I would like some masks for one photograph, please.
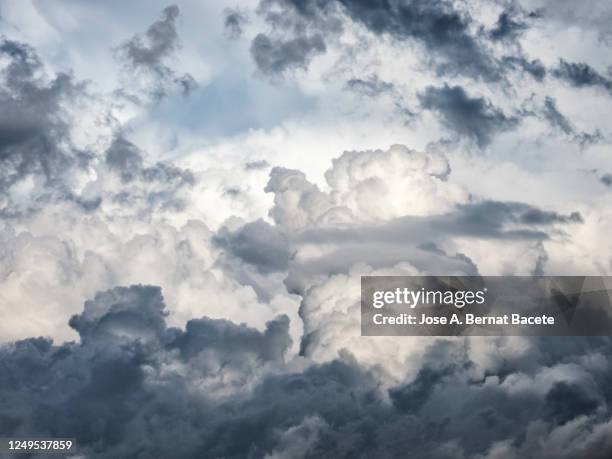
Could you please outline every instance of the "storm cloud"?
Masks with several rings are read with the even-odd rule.
[[[235,378],[235,390],[239,389],[253,369],[281,361],[283,353],[291,341],[287,334],[288,320],[284,315],[269,323],[266,331],[262,332],[220,320],[199,319],[189,322],[185,330],[167,328],[165,322],[165,305],[159,288],[150,286],[130,286],[101,292],[85,304],[83,313],[73,317],[69,323],[80,334],[80,343],[68,343],[58,346],[43,338],[34,338],[3,347],[1,360],[3,370],[0,385],[3,398],[10,397],[12,401],[3,409],[0,424],[3,432],[16,436],[25,427],[54,436],[70,431],[78,440],[81,451],[101,457],[132,456],[156,456],[193,457],[204,451],[213,451],[219,438],[216,432],[228,421],[203,415],[207,409],[223,410],[221,398],[217,401],[214,392],[230,390],[230,385],[219,386],[220,378]],[[198,380],[208,389],[189,395],[183,391]],[[188,442],[174,448],[166,440],[178,434]],[[192,375],[173,371],[166,375],[164,369],[168,364],[177,365]],[[219,447],[227,454],[232,445],[228,443]],[[20,391],[25,381],[30,389],[27,394]],[[44,393],[39,392],[41,383],[45,385]]]
[[[433,342],[427,348],[420,371],[412,378],[388,388],[380,387],[374,374],[351,357],[348,350],[343,357],[323,364],[306,363],[303,371],[295,371],[283,355],[290,342],[287,332],[288,319],[282,316],[269,323],[264,331],[206,318],[191,320],[184,330],[165,327],[165,306],[159,287],[131,286],[101,292],[85,303],[83,312],[71,318],[71,324],[79,333],[81,342],[56,345],[46,338],[32,338],[1,347],[0,393],[7,402],[0,418],[1,431],[16,436],[25,429],[38,435],[75,437],[81,453],[97,457],[152,456],[187,458],[204,455],[228,457],[273,457],[292,447],[294,456],[392,457],[409,454],[419,457],[497,457],[500,451],[527,451],[540,457],[606,457],[612,450],[608,409],[595,409],[610,398],[608,374],[600,371],[588,376],[576,363],[610,354],[610,339],[564,338],[563,353],[556,349],[558,338],[534,339],[532,344],[545,351],[528,361],[506,355],[506,363],[517,370],[509,373],[503,366],[489,368],[484,379],[473,378],[470,351],[457,341]],[[286,441],[299,431],[307,433],[308,442]],[[581,439],[568,444],[563,440],[563,430]],[[449,402],[461,398],[461,407]],[[559,380],[564,372],[569,382]]]
[[[445,126],[460,136],[464,136],[476,142],[480,148],[486,147],[497,133],[512,129],[518,125],[519,119],[515,116],[508,116],[483,97],[472,97],[460,86],[450,86],[446,84],[441,87],[429,87],[419,95],[420,101],[423,108],[437,112]]]
[[[612,454],[612,342],[609,337],[361,337],[361,276],[609,274],[612,264],[609,139],[610,85],[606,23],[611,7],[601,0],[587,6],[565,1],[483,3],[475,0],[260,0],[248,8],[240,3],[177,1],[177,5],[125,4],[6,4],[0,22],[0,231],[0,430],[4,436],[74,437],[83,457],[242,458],[411,457],[427,459],[609,458]]]

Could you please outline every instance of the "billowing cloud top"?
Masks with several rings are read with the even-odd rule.
[[[523,458],[607,458],[612,455],[611,342],[609,338],[401,338],[360,336],[360,275],[559,275],[612,274],[612,163],[609,114],[612,107],[611,8],[608,3],[529,0],[501,2],[309,0],[143,2],[46,3],[0,1],[0,371],[0,430],[3,436],[73,437],[83,457],[243,457],[266,458],[324,457]]]

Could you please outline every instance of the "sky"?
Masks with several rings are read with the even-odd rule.
[[[0,0],[0,401],[0,433],[76,438],[80,457],[194,458],[401,457],[478,459],[611,457],[612,453],[612,341],[608,338],[567,337],[427,338],[360,336],[360,275],[612,275],[612,124],[612,6],[606,1],[359,0],[149,1]]]

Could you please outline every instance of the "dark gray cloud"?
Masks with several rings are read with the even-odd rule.
[[[287,238],[278,228],[267,223],[262,220],[249,223],[232,232],[223,227],[215,238],[216,243],[220,246],[225,248],[229,253],[245,262],[254,266],[264,272],[284,271],[288,268],[289,256],[289,247]]]
[[[516,234],[518,235],[522,233],[506,232],[497,233],[504,225],[517,223],[527,225],[549,225],[557,223],[583,223],[583,218],[579,212],[573,212],[567,215],[560,214],[553,211],[545,211],[524,203],[512,202],[486,201],[479,203],[459,206],[460,212],[456,221],[465,223],[465,227],[475,231],[474,235],[482,231],[491,235],[496,234],[499,236]]]
[[[287,72],[299,69],[307,69],[312,59],[326,51],[327,47],[326,43],[327,39],[338,34],[341,29],[341,23],[338,19],[330,17],[326,14],[327,8],[322,2],[318,5],[312,5],[307,2],[297,5],[285,0],[261,0],[256,12],[261,15],[271,29],[265,33],[259,33],[252,41],[250,51],[252,57],[259,71],[270,77],[281,76]],[[319,11],[319,6],[323,7],[323,11]]]
[[[140,173],[143,167],[143,159],[140,150],[133,144],[122,137],[117,136],[107,150],[105,156],[106,163],[109,168],[120,174],[121,178],[125,182],[129,182],[135,179]]]
[[[544,104],[543,114],[546,120],[555,128],[567,135],[571,137],[582,146],[595,143],[603,139],[600,131],[597,130],[593,133],[579,132],[567,118],[558,110],[555,99],[550,97],[546,97]]]
[[[495,41],[502,40],[514,40],[524,32],[529,27],[526,23],[519,19],[517,19],[511,11],[505,11],[500,14],[494,27],[489,32],[490,38]]]
[[[529,338],[530,354],[512,353],[489,365],[484,379],[475,376],[469,347],[495,345],[499,339],[429,341],[418,374],[386,390],[375,375],[357,363],[347,350],[342,357],[323,364],[308,364],[301,370],[284,363],[284,354],[291,342],[288,333],[288,320],[284,315],[268,323],[263,332],[222,320],[194,319],[184,329],[168,328],[165,323],[165,306],[159,287],[133,285],[102,292],[86,303],[82,313],[71,318],[71,324],[79,333],[81,342],[56,345],[46,338],[31,338],[0,347],[0,395],[4,401],[0,410],[0,428],[5,435],[75,437],[81,453],[93,458],[132,457],[261,457],[275,453],[282,457],[355,457],[478,458],[501,447],[512,457],[572,458],[607,458],[612,452],[609,431],[612,378],[604,368],[612,354],[612,341],[608,338]],[[604,366],[594,367],[590,374],[581,369],[581,362],[603,359]],[[563,372],[566,379],[555,381],[555,371]],[[565,443],[566,435],[578,440]]]
[[[5,198],[0,213],[3,217],[15,218],[25,213],[35,211],[50,201],[70,201],[87,212],[96,210],[103,201],[100,195],[82,195],[73,190],[74,174],[91,166],[95,154],[75,148],[71,138],[74,122],[66,107],[93,99],[85,84],[77,81],[69,72],[48,76],[35,50],[24,44],[2,38],[0,42],[0,54],[5,62],[0,75],[0,178],[0,190]],[[160,163],[147,168],[143,163],[141,154],[136,147],[119,138],[112,145],[106,153],[106,163],[112,170],[119,171],[125,184],[137,178],[147,183],[165,183],[164,188],[150,191],[146,199],[152,204],[180,208],[181,204],[174,195],[177,189],[195,182],[191,172]],[[173,23],[179,10],[169,8],[164,11],[164,19],[151,27],[147,33],[150,43],[141,49],[138,40],[124,46],[135,66],[154,67],[177,46]],[[30,176],[41,177],[27,199],[17,203],[11,201],[10,188]],[[195,84],[189,75],[179,76],[168,70],[174,81],[182,87],[183,92],[190,92]],[[128,201],[142,190],[124,190],[112,199]]]
[[[454,7],[453,3],[441,0],[432,1],[416,0],[397,0],[372,2],[357,0],[262,0],[258,10],[275,29],[293,34],[293,39],[276,42],[261,34],[253,46],[267,51],[276,50],[275,56],[290,54],[295,62],[300,56],[300,66],[305,67],[312,56],[325,50],[325,41],[308,39],[305,30],[325,31],[324,37],[333,37],[343,29],[341,25],[345,18],[364,26],[374,34],[389,36],[398,40],[413,40],[423,45],[429,56],[433,57],[439,72],[446,74],[458,74],[486,80],[498,80],[503,76],[498,63],[477,37],[470,32],[471,18]],[[283,65],[264,65],[263,71],[284,71]],[[285,47],[299,48],[300,52],[279,52],[285,42]],[[256,59],[261,55],[253,53],[258,65],[275,59]]]
[[[606,173],[600,177],[600,182],[602,183],[608,187],[612,187],[612,174]]]
[[[2,108],[0,115],[0,160],[2,164],[0,180],[0,187],[3,192],[26,175],[35,173],[44,175],[48,181],[53,181],[60,175],[62,170],[70,166],[75,159],[59,145],[69,138],[69,125],[59,105],[62,100],[73,95],[77,91],[70,76],[66,74],[59,74],[48,85],[36,79],[35,74],[42,66],[32,48],[17,42],[4,40],[0,44],[0,53],[11,60],[2,73],[3,83],[0,94],[0,104]]]
[[[241,37],[243,33],[243,28],[248,22],[248,18],[247,13],[242,11],[238,9],[227,9],[223,11],[224,19],[224,27],[227,35],[232,39],[236,39]]]
[[[517,126],[519,119],[513,116],[508,116],[483,97],[470,97],[462,87],[445,85],[441,87],[427,87],[425,91],[418,96],[423,108],[437,112],[445,126],[459,135],[464,136],[474,141],[482,148],[486,147],[497,133],[512,129]]]
[[[250,47],[251,54],[259,70],[268,75],[273,75],[282,74],[287,71],[300,68],[306,69],[310,61],[315,55],[323,53],[326,49],[326,46],[322,36],[319,33],[311,36],[300,36],[287,40],[272,38],[264,34],[258,34],[254,39]]]
[[[84,346],[94,343],[119,345],[125,342],[135,342],[159,344],[166,332],[165,315],[167,314],[160,287],[136,285],[128,287],[119,287],[103,292],[97,293],[93,299],[85,302],[83,312],[72,317],[69,323],[72,328],[77,331]]]
[[[45,78],[42,64],[33,48],[22,43],[2,38],[0,42],[0,54],[7,62],[0,74],[0,181],[0,193],[6,196],[12,186],[29,176],[39,176],[44,178],[44,189],[36,190],[38,205],[53,199],[69,199],[76,202],[79,198],[73,194],[65,182],[65,177],[75,168],[85,167],[91,159],[91,155],[74,147],[71,138],[71,120],[63,105],[67,101],[73,102],[86,97],[86,88],[68,73],[58,73],[49,79]],[[10,203],[0,211],[5,216],[31,210],[15,207]]]
[[[281,280],[287,271],[291,256],[288,236],[278,228],[260,219],[246,224],[238,228],[230,229],[224,226],[220,228],[213,237],[212,241],[216,247],[222,250],[216,262],[216,267],[221,269],[242,285],[252,287],[256,294],[259,301],[263,303],[269,303],[276,294],[285,290]]]
[[[178,6],[173,5],[167,7],[163,10],[161,19],[153,23],[147,30],[145,34],[145,38],[137,35],[123,43],[119,48],[120,53],[126,60],[130,64],[134,67],[141,68],[145,68],[163,77],[172,71],[164,65],[164,60],[171,55],[177,48],[179,44],[179,38],[176,28],[176,21],[180,13]]]
[[[397,0],[377,2],[339,0],[345,11],[354,21],[361,23],[376,34],[387,34],[398,39],[414,39],[423,45],[429,52],[443,60],[439,67],[443,73],[460,74],[488,80],[500,79],[500,72],[495,61],[481,44],[469,31],[471,18],[465,14],[458,11],[451,2],[413,0],[409,1]]]
[[[187,323],[184,333],[179,333],[170,344],[170,348],[178,349],[182,358],[187,361],[196,357],[203,352],[209,355],[214,352],[218,355],[214,357],[225,365],[231,365],[232,361],[242,364],[241,360],[246,357],[253,356],[262,362],[282,362],[285,354],[291,344],[291,339],[288,334],[289,320],[287,316],[280,316],[276,319],[268,322],[263,333],[244,325],[237,325],[227,320],[193,319]]]
[[[612,93],[612,79],[609,78],[602,75],[589,65],[585,63],[568,62],[563,59],[560,59],[559,65],[551,72],[554,76],[565,81],[571,85],[578,88],[587,87],[600,87]]]
[[[243,191],[236,187],[227,187],[229,188],[225,188],[224,193],[226,195],[233,197],[237,197],[241,195]]]
[[[574,129],[572,125],[566,117],[558,110],[555,99],[550,97],[546,97],[544,105],[544,115],[547,120],[551,123],[551,125],[560,130],[564,133],[568,135],[574,134]]]
[[[270,164],[265,160],[255,160],[247,162],[244,166],[246,170],[258,170],[265,169],[270,167]]]
[[[189,322],[184,330],[166,328],[164,302],[159,288],[151,286],[117,287],[98,294],[94,299],[86,302],[83,313],[72,318],[70,324],[80,334],[80,342],[56,346],[45,338],[32,338],[0,348],[0,395],[11,400],[0,409],[0,429],[7,434],[39,433],[58,437],[69,431],[77,440],[81,451],[91,457],[197,457],[215,448],[215,442],[225,442],[221,433],[225,418],[234,417],[228,412],[225,416],[210,391],[195,390],[199,381],[217,385],[216,378],[225,377],[225,388],[229,389],[231,375],[241,375],[235,383],[238,389],[255,367],[282,362],[283,354],[291,343],[288,333],[288,319],[283,315],[268,323],[264,332],[221,320],[197,319]],[[166,363],[192,369],[194,373],[173,370],[166,375],[163,369]],[[172,435],[182,438],[177,446],[168,441]],[[229,432],[228,442],[239,439],[237,432]],[[210,409],[218,413],[210,417],[204,413]],[[229,442],[222,449],[232,448]]]
[[[350,90],[370,97],[374,97],[386,93],[392,92],[394,89],[394,84],[380,80],[376,74],[366,79],[354,78],[351,79],[346,82],[346,88]]]
[[[413,413],[419,411],[432,395],[438,385],[443,382],[444,378],[452,375],[457,369],[452,365],[448,367],[436,368],[428,366],[421,369],[414,380],[411,384],[405,384],[390,390],[389,395],[394,405],[400,412]]]
[[[176,183],[182,185],[193,185],[195,182],[195,178],[190,170],[183,169],[167,164],[159,162],[150,167],[145,167],[143,159],[143,152],[135,145],[120,135],[117,135],[105,153],[106,164],[109,168],[119,174],[123,182],[128,183],[139,178],[146,182]]]
[[[139,148],[121,135],[117,135],[105,153],[105,163],[110,170],[119,175],[125,187],[111,198],[116,202],[133,204],[138,201],[142,201],[151,206],[160,206],[164,208],[180,210],[184,205],[183,200],[179,195],[179,191],[195,184],[196,178],[190,170],[179,168],[173,165],[159,162],[147,167],[144,163],[143,153]]]
[[[610,24],[612,21],[612,12],[609,7],[607,0],[593,0],[588,4],[578,4],[572,0],[539,0],[537,3],[540,8],[536,13],[556,26],[577,28],[597,34],[599,40],[605,43],[609,43],[612,33],[610,29]]]
[[[173,79],[174,83],[177,84],[181,91],[184,96],[187,96],[194,91],[198,87],[197,83],[192,75],[188,74],[183,74],[185,75],[178,76]]]
[[[344,88],[357,94],[368,97],[377,97],[387,95],[392,98],[397,115],[408,120],[412,119],[417,115],[407,105],[400,90],[397,90],[393,83],[381,80],[375,73],[369,76],[362,78],[350,78],[345,84]]]
[[[161,18],[150,26],[143,36],[137,35],[127,40],[115,49],[118,58],[131,71],[135,71],[150,75],[153,79],[153,86],[147,89],[157,99],[165,96],[167,85],[176,84],[186,96],[197,87],[196,82],[190,74],[179,75],[168,65],[168,61],[180,47],[180,39],[175,26],[180,14],[178,6],[172,5],[165,8],[162,12]]]
[[[532,76],[535,80],[539,81],[543,80],[546,74],[546,68],[543,63],[539,59],[529,60],[522,56],[507,56],[502,59],[503,63],[513,68],[517,68],[527,73]]]
[[[454,238],[473,238],[511,243],[516,242],[529,242],[535,244],[548,239],[557,225],[581,224],[584,220],[580,213],[560,214],[556,212],[543,210],[527,204],[514,202],[484,201],[457,206],[453,211],[438,215],[401,217],[384,223],[343,228],[318,228],[306,230],[291,240],[295,243],[325,247],[333,247],[317,258],[290,264],[285,284],[291,293],[304,294],[308,279],[318,276],[327,276],[331,274],[346,274],[354,264],[365,262],[374,269],[380,269],[409,260],[411,265],[424,272],[453,272],[465,275],[479,275],[478,268],[472,260],[463,254],[449,254],[439,248],[451,245]]]
[[[600,400],[580,386],[562,381],[556,383],[550,390],[546,396],[546,412],[542,419],[552,420],[560,424],[564,424],[575,418],[577,413],[587,416],[592,414],[599,406]]]

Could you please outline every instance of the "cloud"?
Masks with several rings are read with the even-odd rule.
[[[566,239],[565,230],[585,222],[580,212],[560,213],[517,202],[507,202],[479,199],[454,183],[447,158],[441,154],[424,154],[396,144],[387,150],[344,152],[325,174],[327,192],[308,181],[301,171],[276,168],[272,169],[266,190],[274,195],[274,206],[269,213],[277,227],[287,235],[290,257],[288,274],[284,281],[289,292],[302,296],[299,313],[304,325],[304,335],[300,348],[301,354],[318,362],[325,362],[337,357],[343,349],[349,349],[360,363],[370,363],[397,377],[411,365],[406,360],[414,348],[400,346],[391,339],[372,342],[360,336],[359,313],[359,277],[363,275],[415,275],[433,273],[476,275],[483,272],[525,274],[542,269],[547,256],[543,242]],[[397,356],[381,362],[377,355]],[[512,260],[511,266],[503,260]],[[493,250],[498,256],[490,257]]]
[[[524,32],[528,27],[526,23],[515,19],[511,11],[505,11],[500,14],[494,27],[489,31],[489,35],[493,41],[504,40],[514,40]]]
[[[265,272],[285,271],[288,267],[289,257],[287,238],[278,228],[267,223],[260,219],[246,224],[235,231],[230,231],[223,227],[215,237],[216,243],[223,247],[233,255]]]
[[[311,36],[304,36],[298,37],[288,40],[275,39],[263,34],[258,34],[254,39],[250,47],[251,54],[259,70],[268,75],[282,74],[287,71],[299,68],[306,69],[311,59],[318,54],[323,53],[326,49],[322,36],[318,34]]]
[[[376,270],[407,262],[421,272],[448,272],[477,273],[479,264],[485,261],[489,270],[505,270],[504,264],[496,265],[482,245],[489,241],[492,247],[499,247],[499,240],[513,255],[507,254],[498,258],[514,257],[516,272],[532,272],[543,257],[541,242],[555,236],[561,226],[584,223],[580,212],[564,214],[517,202],[503,202],[477,198],[451,180],[448,160],[441,154],[425,154],[411,150],[399,144],[385,150],[344,152],[324,175],[329,191],[325,192],[307,180],[301,171],[276,168],[272,169],[266,191],[274,194],[274,204],[269,215],[289,239],[289,251],[293,253],[285,283],[291,292],[302,293],[331,274],[345,274],[361,262]]]
[[[173,165],[159,162],[151,166],[144,166],[143,152],[131,142],[119,134],[113,140],[105,153],[105,163],[110,170],[118,174],[121,179],[122,184],[117,191],[110,193],[109,199],[116,203],[133,206],[138,204],[143,205],[145,211],[153,211],[157,206],[172,210],[181,210],[186,204],[185,199],[179,193],[185,189],[192,187],[196,181],[194,174],[189,170],[179,168]]]
[[[490,201],[486,201],[473,205],[464,206],[463,209],[466,213],[465,217],[461,217],[461,219],[465,218],[466,223],[472,223],[475,230],[480,231],[481,229],[485,231],[487,227],[495,228],[499,228],[501,224],[507,222],[539,225],[537,224],[549,225],[555,223],[582,223],[583,219],[579,212],[573,212],[568,215],[562,215],[556,212],[550,211],[543,211],[527,204],[511,202],[507,203]],[[488,221],[490,224],[479,225]]]
[[[599,41],[606,42],[610,37],[609,25],[612,15],[607,1],[597,0],[588,5],[578,5],[574,2],[570,0],[537,0],[527,2],[537,8],[537,13],[545,20],[549,21],[550,24],[557,27],[561,30],[567,30],[568,26],[588,31],[594,34]]]
[[[523,204],[486,201],[461,205],[447,214],[403,217],[375,225],[353,225],[344,227],[308,229],[293,241],[294,252],[285,284],[290,290],[302,296],[300,315],[304,323],[304,337],[301,350],[303,354],[320,362],[335,357],[342,348],[348,348],[361,361],[377,360],[375,355],[398,355],[399,362],[392,359],[377,364],[391,372],[407,370],[401,356],[409,350],[399,352],[392,338],[375,344],[360,338],[360,296],[359,277],[365,275],[423,275],[429,273],[444,273],[450,275],[478,275],[484,272],[502,274],[507,269],[503,260],[513,259],[512,274],[526,274],[541,266],[543,253],[541,243],[554,236],[556,226],[581,224],[583,218],[577,213],[566,215],[545,211]],[[499,256],[491,260],[491,250],[497,250]]]
[[[34,209],[37,199],[43,203],[55,197],[77,200],[68,183],[75,169],[86,168],[91,158],[89,154],[74,147],[71,136],[71,118],[64,106],[65,102],[86,97],[84,86],[67,73],[59,73],[49,79],[45,78],[43,66],[34,50],[30,46],[3,38],[0,42],[0,55],[8,61],[1,71],[0,104],[3,108],[0,118],[0,191],[3,195],[0,199],[0,215],[11,216]],[[37,197],[26,203],[19,197],[21,187],[29,188],[26,180],[30,180],[30,195]]]
[[[304,67],[315,52],[322,53],[327,48],[323,39],[315,45],[306,46],[306,36],[303,31],[307,29],[322,31],[330,38],[342,32],[342,23],[348,20],[363,26],[375,35],[383,35],[399,40],[413,40],[422,45],[434,61],[439,72],[451,75],[464,75],[489,81],[499,80],[501,76],[499,65],[477,38],[470,31],[472,19],[467,13],[458,11],[452,3],[444,1],[429,2],[418,0],[414,1],[366,2],[346,0],[319,2],[301,2],[290,0],[260,1],[259,11],[275,29],[295,34],[295,38],[285,43],[293,43],[297,40],[302,43],[300,56]],[[271,43],[269,37],[266,41],[261,35],[255,39],[259,41],[258,48],[264,43]],[[275,47],[269,46],[272,50],[282,47],[279,43]],[[278,66],[276,71],[282,71],[284,67]],[[270,69],[270,65],[263,69]]]
[[[290,427],[285,431],[281,431],[279,440],[277,445],[270,454],[266,454],[265,459],[290,459],[294,457],[301,456],[314,453],[316,447],[322,432],[330,428],[326,422],[315,414],[314,416],[305,418],[300,424]]]
[[[505,56],[502,60],[504,64],[511,66],[516,68],[517,67],[532,76],[535,80],[539,82],[543,81],[547,71],[544,65],[541,60],[537,59],[529,60],[522,56]]]
[[[69,325],[77,331],[83,344],[86,345],[91,342],[104,345],[108,343],[117,344],[124,342],[139,341],[144,344],[151,342],[157,343],[162,339],[166,329],[164,314],[167,314],[160,289],[152,286],[133,286],[129,287],[117,287],[109,291],[97,293],[93,300],[85,301],[83,313],[71,317]]]
[[[41,337],[24,340],[1,348],[4,374],[0,381],[0,392],[13,400],[2,412],[0,423],[2,430],[17,436],[25,428],[52,436],[70,435],[77,438],[80,451],[92,456],[105,457],[141,454],[184,457],[197,455],[197,451],[213,450],[219,438],[215,432],[224,425],[223,417],[211,416],[209,424],[201,409],[208,405],[221,415],[223,399],[232,392],[237,393],[244,389],[245,378],[256,369],[278,364],[291,341],[288,335],[288,319],[283,315],[268,323],[266,330],[262,332],[225,321],[204,318],[191,321],[184,330],[167,328],[165,322],[165,306],[159,287],[137,285],[117,288],[97,294],[94,299],[86,302],[83,313],[73,317],[70,322],[80,335],[80,342],[56,346]],[[176,448],[167,441],[170,435],[180,435],[186,443]],[[29,388],[25,394],[20,388],[25,380]],[[38,390],[45,379],[44,396]],[[192,394],[183,391],[189,387]]]
[[[140,201],[145,207],[175,209],[185,205],[183,198],[177,196],[177,191],[193,185],[195,179],[192,172],[159,162],[151,166],[143,160],[143,152],[121,135],[116,136],[105,151],[104,145],[108,145],[108,135],[115,136],[112,131],[119,130],[110,105],[103,94],[93,94],[86,84],[78,81],[69,73],[59,73],[49,76],[36,52],[30,47],[19,42],[3,39],[0,45],[0,51],[5,65],[1,69],[0,98],[6,109],[0,117],[1,151],[0,188],[3,192],[0,201],[0,214],[5,218],[16,218],[22,215],[39,211],[44,205],[65,201],[74,203],[86,212],[93,212],[107,201],[121,203]],[[120,175],[124,186],[118,191],[100,168],[103,164]],[[153,65],[154,57],[137,54],[142,61],[137,65]],[[162,57],[171,52],[151,48],[151,52]],[[168,9],[165,20],[173,22],[174,13]],[[153,36],[165,36],[155,26]],[[91,132],[90,138],[83,141],[84,131]],[[154,48],[165,48],[158,44]]]
[[[172,5],[164,8],[160,19],[149,26],[144,35],[136,35],[125,41],[115,49],[117,58],[126,66],[130,75],[126,82],[126,86],[135,85],[140,85],[142,89],[156,100],[163,98],[166,94],[167,89],[173,84],[177,85],[186,96],[195,89],[197,85],[194,78],[189,74],[177,75],[175,71],[170,67],[168,62],[180,47],[180,41],[176,26],[176,22],[180,14],[178,6]]]
[[[270,171],[270,179],[264,191],[274,194],[275,205],[270,211],[270,215],[278,226],[287,228],[289,230],[302,228],[321,219],[332,218],[342,218],[343,209],[335,208],[329,196],[319,190],[317,186],[309,182],[301,171],[275,167]]]
[[[459,135],[475,141],[480,148],[486,147],[491,141],[495,134],[512,129],[518,125],[519,119],[514,116],[508,116],[483,97],[472,97],[460,86],[450,86],[446,84],[441,87],[428,86],[419,96],[420,101],[423,108],[436,112],[441,118],[444,125],[449,129]]]
[[[600,87],[612,93],[612,80],[603,76],[592,67],[585,63],[581,63],[569,62],[563,59],[560,59],[559,64],[556,68],[552,70],[552,74],[556,77],[567,82],[572,86],[577,88],[588,87]]]
[[[145,34],[146,42],[141,37],[137,35],[123,43],[118,49],[121,55],[129,64],[135,68],[144,68],[156,74],[160,77],[165,77],[172,71],[162,63],[168,57],[177,49],[179,41],[175,23],[180,13],[178,6],[174,5],[165,8],[162,13],[162,18],[151,25],[147,30]]]
[[[346,82],[346,88],[353,91],[363,94],[370,97],[374,97],[394,91],[394,84],[379,80],[378,75],[373,75],[367,79],[353,78]]]
[[[487,80],[496,80],[500,78],[500,72],[494,59],[469,31],[471,19],[467,14],[459,12],[450,2],[440,1],[429,2],[423,1],[397,1],[373,3],[352,1],[339,1],[349,17],[365,26],[375,34],[385,34],[400,40],[411,39],[421,43],[430,54],[440,58],[437,69],[446,74],[459,74]]]
[[[0,308],[2,341],[41,335],[64,339],[74,338],[74,330],[66,326],[66,318],[75,312],[85,298],[124,281],[134,283],[154,283],[164,288],[174,307],[169,319],[172,324],[183,325],[200,306],[202,292],[216,297],[209,315],[243,320],[260,327],[281,304],[293,315],[292,302],[284,292],[281,279],[259,279],[256,288],[240,282],[242,273],[212,268],[214,263],[223,261],[222,249],[213,245],[211,231],[199,219],[203,216],[193,209],[199,174],[169,161],[159,161],[154,154],[138,147],[128,136],[133,130],[114,117],[114,97],[92,93],[71,75],[60,73],[49,76],[39,57],[31,47],[6,39],[2,44],[0,97],[12,113],[0,118],[0,131],[3,139],[0,174],[0,238],[2,245],[0,268]],[[17,307],[22,312],[18,315],[11,313]],[[265,300],[257,297],[266,292]]]
[[[270,164],[265,160],[254,160],[252,161],[248,161],[244,166],[245,169],[250,171],[251,170],[256,170],[265,169],[270,167]]]
[[[595,143],[602,140],[601,134],[598,130],[593,133],[578,132],[571,122],[558,110],[555,99],[547,96],[545,99],[543,112],[544,116],[554,128],[559,130],[568,136],[572,137],[574,140],[582,145]]]
[[[300,69],[307,70],[313,58],[327,51],[327,41],[333,36],[337,36],[342,30],[342,21],[333,15],[327,15],[332,10],[324,3],[299,2],[295,3],[290,0],[261,0],[256,11],[271,29],[265,33],[258,33],[251,42],[250,50],[251,56],[259,71],[272,78]]]
[[[136,146],[122,137],[116,137],[106,152],[106,163],[111,170],[115,170],[120,174],[122,181],[127,182],[133,181],[143,168],[143,160],[142,155]]]
[[[232,39],[236,39],[241,37],[243,33],[243,28],[249,21],[247,13],[235,8],[233,9],[229,8],[224,10],[224,27],[227,35]]]
[[[393,145],[387,150],[344,152],[340,157],[333,160],[331,168],[325,173],[325,177],[332,190],[331,196],[334,202],[348,207],[357,219],[374,220],[387,220],[391,218],[409,215],[427,215],[433,213],[442,213],[457,203],[467,201],[468,197],[465,191],[446,180],[450,172],[449,162],[444,155],[432,153],[428,154],[412,150],[402,145]],[[381,200],[388,204],[380,206]]]
[[[258,241],[247,231],[234,250],[255,264],[260,253],[268,264],[255,267],[214,242],[215,233],[200,221],[190,220],[175,227],[172,217],[178,212],[160,208],[134,198],[132,203],[119,204],[107,201],[95,212],[85,215],[69,202],[51,206],[23,221],[24,228],[2,227],[0,234],[3,255],[0,261],[0,305],[0,335],[3,341],[14,340],[30,336],[49,336],[65,340],[74,339],[74,331],[66,326],[67,318],[76,313],[84,300],[100,290],[108,289],[122,282],[161,285],[172,306],[168,320],[172,325],[183,326],[191,318],[199,316],[206,298],[211,299],[206,309],[208,317],[229,319],[260,327],[280,310],[297,318],[297,302],[288,295],[282,281],[285,274],[269,271],[280,266],[272,263],[283,263],[281,240],[277,241],[279,258],[252,247],[246,247],[247,241]],[[292,332],[299,336],[298,322]],[[13,314],[18,306],[20,314]]]
[[[90,94],[106,74],[85,85],[70,74],[45,70],[43,56],[50,69],[89,65],[116,37],[94,46],[95,36],[71,24],[89,24],[100,8],[23,9],[40,22],[17,26],[3,20],[16,15],[8,8],[2,10],[4,31],[43,43],[39,58],[32,48],[10,39],[2,42],[0,101],[8,114],[0,117],[0,256],[0,413],[0,431],[13,435],[75,436],[86,457],[400,457],[486,459],[530,457],[569,458],[611,456],[611,341],[607,337],[373,338],[360,336],[360,275],[515,275],[606,271],[609,266],[609,218],[604,193],[609,167],[603,155],[606,140],[581,152],[580,163],[597,175],[576,174],[574,143],[596,133],[608,100],[575,88],[590,87],[608,91],[608,79],[588,39],[598,32],[580,28],[580,51],[573,46],[575,28],[553,22],[559,13],[552,7],[535,22],[516,5],[505,8],[444,1],[263,0],[246,30],[246,10],[225,10],[222,25],[218,15],[225,5],[185,4],[182,38],[219,84],[210,89],[233,120],[236,114],[259,120],[247,134],[210,138],[193,119],[219,116],[215,103],[206,111],[196,94],[179,104],[150,104],[171,91],[192,93],[196,79],[180,69],[179,10],[170,6],[141,34],[130,33],[114,53],[124,73],[115,94]],[[292,104],[266,82],[251,79],[250,60],[265,77],[299,76],[290,91],[313,102],[259,130],[263,105]],[[442,122],[405,125],[393,107],[419,105]],[[466,155],[455,142],[438,139],[447,130],[485,148],[503,131],[487,155]],[[134,13],[114,13],[120,30],[133,30]],[[588,109],[575,119],[566,110],[578,95]],[[214,45],[246,33],[250,42],[235,41],[222,56]],[[563,49],[568,58],[550,67],[552,49]],[[93,99],[102,107],[78,112],[77,106]],[[240,104],[232,104],[226,88],[239,88]],[[596,7],[588,6],[589,18],[596,19]],[[560,93],[557,79],[568,84]]]
[[[547,120],[555,127],[559,129],[566,134],[569,135],[574,133],[573,127],[569,121],[557,108],[555,99],[550,97],[545,98],[544,110],[544,114]]]
[[[44,338],[32,338],[1,347],[0,394],[5,401],[0,419],[0,428],[8,435],[75,437],[80,453],[93,457],[143,456],[184,457],[214,456],[295,457],[309,456],[395,457],[406,454],[424,458],[459,457],[474,459],[522,456],[535,453],[540,457],[606,457],[611,453],[609,412],[606,407],[610,340],[606,338],[532,338],[528,345],[533,352],[515,352],[495,338],[472,338],[466,347],[464,340],[434,340],[426,344],[415,373],[390,386],[381,385],[377,375],[357,362],[346,349],[342,356],[323,364],[286,359],[284,355],[290,343],[287,318],[279,315],[261,331],[226,321],[203,318],[190,321],[183,330],[165,326],[165,304],[159,287],[135,285],[98,293],[71,322],[80,334],[80,341],[56,345]],[[501,353],[499,362],[490,361],[482,378],[472,373],[482,345],[490,354]],[[579,362],[600,362],[586,370]]]
[[[379,150],[344,152],[340,157],[333,160],[333,165],[324,175],[332,191],[328,194],[321,192],[316,185],[310,184],[301,171],[278,168],[272,169],[266,191],[274,194],[275,205],[269,213],[277,225],[293,230],[310,226],[332,226],[353,221],[379,221],[406,215],[423,215],[435,212],[443,212],[457,202],[466,202],[468,193],[445,180],[451,169],[444,155],[426,154],[412,150],[402,145],[393,145],[387,151]],[[379,205],[384,201],[388,205]]]
[[[555,383],[546,396],[546,402],[548,411],[543,419],[551,419],[560,424],[564,424],[575,418],[577,414],[582,415],[590,415],[596,411],[600,401],[581,386],[562,381]]]

